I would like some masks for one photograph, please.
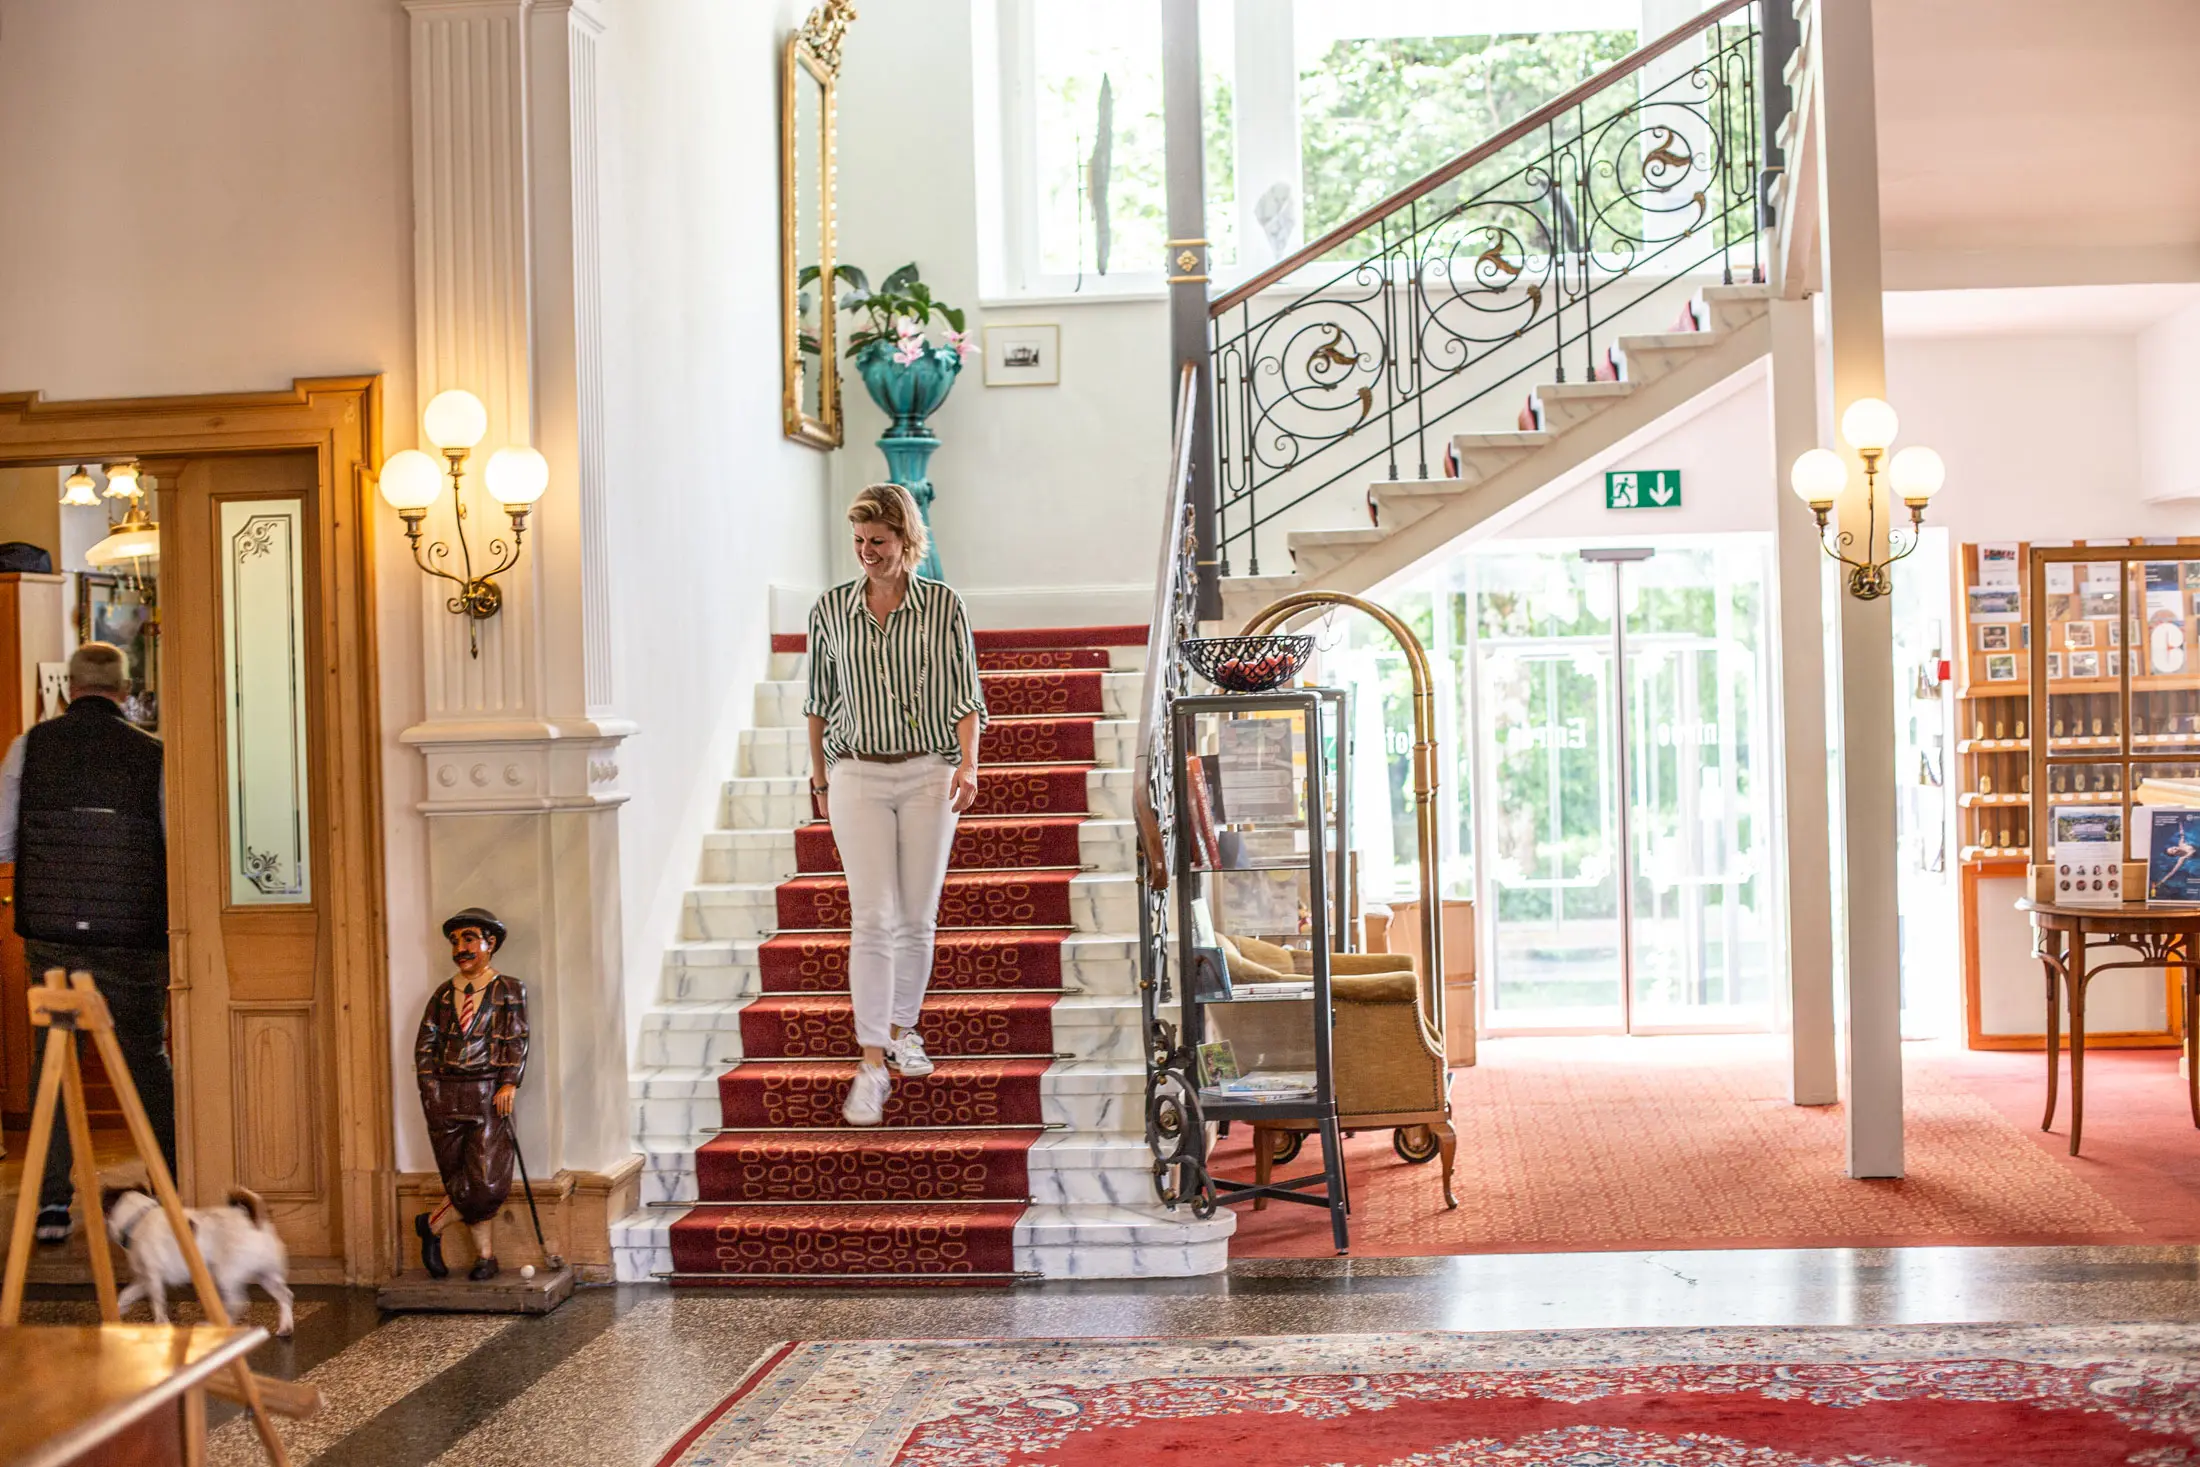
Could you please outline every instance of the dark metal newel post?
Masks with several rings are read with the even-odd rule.
[[[1209,248],[1205,217],[1204,157],[1198,0],[1162,0],[1164,113],[1168,241],[1165,273],[1170,289],[1171,353],[1168,386],[1172,402],[1184,363],[1193,363],[1198,371],[1189,496],[1194,508],[1196,537],[1197,613],[1202,621],[1221,617],[1213,396],[1216,389],[1209,324]]]

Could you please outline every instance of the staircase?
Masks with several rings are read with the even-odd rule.
[[[1341,528],[1293,529],[1285,535],[1293,570],[1284,574],[1223,578],[1224,618],[1233,627],[1276,599],[1304,588],[1365,591],[1449,546],[1549,485],[1557,484],[1769,352],[1769,287],[1762,285],[1705,285],[1680,318],[1688,329],[1616,337],[1610,358],[1616,380],[1541,384],[1531,391],[1523,415],[1526,431],[1462,432],[1450,435],[1444,478],[1375,480],[1367,486],[1367,524]]]
[[[1004,1283],[1033,1278],[1181,1276],[1221,1270],[1235,1219],[1225,1211],[1203,1222],[1155,1203],[1144,1127],[1144,1066],[1137,984],[1138,915],[1129,769],[1147,630],[1144,626],[976,634],[990,721],[981,746],[980,800],[959,825],[941,908],[939,955],[921,1029],[939,1068],[924,1080],[898,1079],[881,1128],[844,1127],[839,1105],[858,1058],[847,995],[848,901],[829,827],[810,821],[802,637],[774,638],[772,680],[758,687],[755,719],[685,906],[681,939],[667,955],[662,998],[645,1018],[632,1086],[634,1132],[645,1159],[642,1209],[613,1226],[618,1279],[693,1285]]]

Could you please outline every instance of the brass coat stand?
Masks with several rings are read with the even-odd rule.
[[[4,1280],[0,1285],[0,1328],[19,1322],[38,1205],[37,1188],[48,1151],[57,1104],[64,1110],[72,1147],[73,1181],[85,1222],[90,1266],[103,1322],[120,1323],[113,1267],[103,1230],[100,1184],[76,1043],[51,1035],[45,1047]],[[65,976],[57,967],[28,993],[32,1024],[69,1034],[89,1033],[107,1071],[135,1147],[187,1266],[208,1323],[225,1328],[233,1324],[209,1273],[113,1030],[111,1015],[88,971]],[[275,1467],[288,1467],[289,1460],[269,1412],[300,1418],[314,1414],[321,1404],[317,1387],[255,1375],[239,1356],[228,1379],[207,1388],[249,1408],[265,1451]]]

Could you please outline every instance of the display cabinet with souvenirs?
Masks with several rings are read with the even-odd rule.
[[[1967,1039],[1973,1049],[2037,1048],[2045,1044],[2029,925],[2013,904],[2028,893],[2031,865],[2049,860],[2060,827],[2068,834],[2129,831],[2131,800],[2143,784],[2200,780],[2200,538],[2174,540],[2040,543],[1988,542],[1960,546],[1956,565],[1960,651],[1956,659],[1957,811]],[[2174,1044],[2179,1021],[2166,984],[2134,980],[2098,994],[2092,1042],[2099,1047]]]

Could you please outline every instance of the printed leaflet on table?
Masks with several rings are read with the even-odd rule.
[[[2122,902],[2121,869],[2125,846],[2121,806],[2054,806],[2049,809],[2051,828],[2050,857],[2055,869],[2055,901],[2071,905],[2113,905]]]

